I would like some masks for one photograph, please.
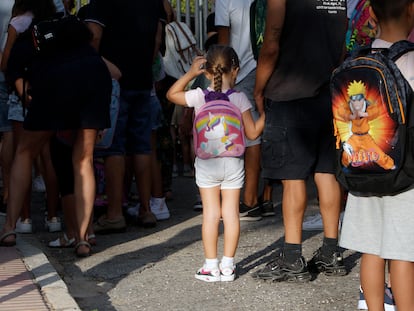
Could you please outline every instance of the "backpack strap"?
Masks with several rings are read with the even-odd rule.
[[[388,57],[389,57],[394,61],[398,60],[401,56],[409,52],[414,50],[414,43],[410,42],[406,40],[402,40],[395,43],[390,47],[388,53]]]
[[[403,40],[393,43],[390,48],[372,48],[372,45],[360,47],[351,55],[354,57],[364,56],[368,54],[372,51],[380,52],[387,56],[392,60],[395,62],[397,60],[403,55],[409,52],[414,50],[414,43],[410,42],[406,40]]]

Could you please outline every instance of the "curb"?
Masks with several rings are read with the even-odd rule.
[[[22,255],[22,259],[28,269],[33,275],[34,281],[39,287],[41,293],[51,310],[60,311],[82,311],[69,292],[68,288],[42,251],[28,243],[21,236],[17,241],[17,247]]]

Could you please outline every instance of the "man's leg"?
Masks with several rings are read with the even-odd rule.
[[[324,231],[324,235],[322,247],[316,251],[313,257],[309,263],[310,268],[315,272],[323,272],[327,275],[342,276],[347,274],[342,255],[338,246],[338,230],[341,205],[341,189],[333,174],[319,173],[315,173],[315,181],[318,191],[320,210],[322,216]]]
[[[285,231],[285,243],[296,244],[302,244],[302,224],[307,202],[306,185],[304,180],[282,180],[283,190],[282,208],[283,212],[283,219]]]
[[[322,216],[324,229],[324,236],[328,238],[337,239],[338,235],[339,217],[341,209],[341,189],[333,174],[316,173],[314,178],[318,191],[319,202],[320,210]]]
[[[306,263],[302,255],[302,223],[307,201],[306,188],[305,180],[282,180],[283,190],[283,198],[282,203],[283,215],[283,219],[285,231],[285,241],[282,252],[279,257],[269,263],[261,270],[256,273],[257,278],[276,280],[279,281],[292,281],[305,282],[310,280],[311,276],[307,268]]]

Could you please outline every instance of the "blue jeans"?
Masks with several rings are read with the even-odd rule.
[[[151,133],[152,129],[151,106],[151,90],[142,90],[138,91],[132,90],[121,90],[120,97],[120,108],[114,136],[112,144],[109,148],[95,152],[96,156],[104,157],[113,155],[136,154],[151,154]]]

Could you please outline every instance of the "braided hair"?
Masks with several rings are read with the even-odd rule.
[[[239,60],[237,54],[233,48],[229,46],[221,45],[212,45],[209,49],[206,56],[206,71],[210,73],[213,77],[214,92],[222,92],[222,78],[223,74],[228,74],[232,70],[240,67]]]

